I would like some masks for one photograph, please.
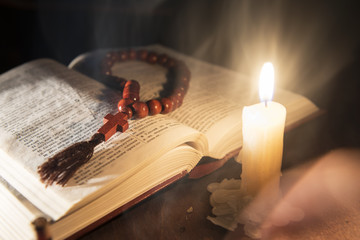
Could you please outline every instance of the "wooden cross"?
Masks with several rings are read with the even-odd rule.
[[[129,128],[128,121],[127,122],[128,116],[122,112],[118,112],[116,115],[108,114],[104,117],[103,121],[104,125],[97,131],[105,136],[105,141],[107,141],[110,137],[116,133],[116,131],[124,132]]]

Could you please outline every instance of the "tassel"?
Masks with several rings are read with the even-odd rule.
[[[105,136],[101,133],[95,133],[89,141],[87,141],[76,143],[53,156],[40,166],[38,168],[38,173],[40,174],[40,178],[41,182],[45,183],[46,187],[55,183],[64,186],[68,181],[81,166],[89,161],[93,154],[95,146],[96,146],[105,140]]]

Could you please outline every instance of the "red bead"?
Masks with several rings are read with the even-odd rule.
[[[170,111],[174,111],[177,107],[178,102],[179,102],[177,98],[174,96],[169,96],[169,98],[171,101],[172,106],[172,110]]]
[[[108,59],[104,59],[101,63],[101,72],[106,75],[111,75],[112,73],[111,68],[113,64],[113,62],[112,61]]]
[[[182,81],[179,79],[177,79],[176,84],[176,89],[178,89],[184,92],[184,96],[185,95],[189,87],[190,81],[187,81],[187,79],[183,79],[183,81]]]
[[[177,106],[178,109],[183,103],[183,99],[178,99]]]
[[[119,101],[118,106],[119,112],[126,114],[130,119],[133,115],[138,118],[143,118],[149,114],[154,115],[160,113],[165,114],[175,110],[177,108],[182,105],[184,97],[188,89],[191,76],[189,69],[183,61],[173,59],[164,54],[158,54],[154,52],[149,52],[145,49],[135,50],[131,49],[125,51],[111,52],[105,55],[101,65],[103,74],[112,75],[111,68],[116,61],[139,60],[152,64],[156,63],[167,68],[168,68],[167,83],[163,85],[165,90],[160,94],[167,96],[159,100],[153,99],[146,102],[139,102],[140,86],[138,82],[134,80],[127,81],[123,78],[119,78],[114,76],[104,77],[104,82],[123,91],[123,99]]]
[[[128,51],[128,59],[131,60],[136,60],[137,56],[137,54],[135,50],[131,49]]]
[[[188,88],[189,87],[182,86],[180,86],[176,89],[183,94],[183,98],[187,92]]]
[[[157,54],[153,52],[149,52],[151,53],[148,53],[147,60],[147,62],[151,64],[155,64],[157,62],[157,58],[158,58]]]
[[[176,64],[175,60],[174,60],[170,58],[169,58],[166,64],[164,65],[168,68],[171,68],[175,66]]]
[[[157,63],[161,65],[165,65],[166,64],[168,60],[168,56],[164,54],[160,54],[157,59]]]
[[[134,100],[130,99],[121,99],[118,103],[118,108],[119,112],[124,112],[124,110],[125,108],[130,106],[133,102],[134,104]]]
[[[178,61],[177,60],[176,65],[173,66],[171,70],[175,72],[177,77],[181,76],[182,77],[187,77],[189,80],[191,76],[191,73],[187,66],[186,65],[183,61]]]
[[[139,60],[146,61],[148,53],[147,50],[140,50],[138,51],[137,52],[137,59]]]
[[[172,101],[174,105],[173,110],[174,110],[182,105],[182,104],[184,97],[183,93],[181,91],[177,90],[175,90],[175,92],[170,97],[170,98]]]
[[[128,52],[126,51],[119,51],[118,54],[119,58],[118,56],[119,60],[117,61],[124,61],[128,60]]]
[[[123,107],[121,112],[127,115],[129,120],[130,119],[133,117],[133,111],[131,107],[129,106],[125,107]]]
[[[136,102],[132,104],[132,108],[134,109],[134,114],[136,118],[143,118],[147,116],[148,116],[149,109],[148,108],[147,104],[143,102],[138,102],[140,101]]]
[[[102,69],[102,73],[105,75],[111,76],[112,74],[112,72],[110,68],[103,67]]]
[[[173,107],[173,105],[172,101],[168,98],[162,98],[160,101],[162,105],[162,112],[160,113],[165,114],[166,114],[172,111]]]
[[[114,52],[112,50],[111,52],[107,52],[105,55],[105,58],[111,59]]]
[[[190,79],[191,75],[191,73],[189,69],[188,69],[184,63],[182,64],[184,65],[179,66],[178,69],[179,73],[184,76]]]
[[[138,82],[135,80],[131,80],[127,81],[124,87],[123,93],[123,97],[124,99],[128,98],[133,100],[135,101],[139,101],[140,99],[139,94],[140,90],[140,86]]]
[[[153,99],[148,101],[147,102],[147,103],[149,110],[150,115],[154,115],[159,114],[162,110],[162,106],[159,100]]]
[[[176,89],[173,94],[175,96],[180,99],[183,99],[184,97],[184,91],[181,89],[185,89],[183,88],[179,89]]]
[[[131,88],[139,90],[140,88],[140,84],[135,80],[130,80],[126,82],[125,87],[131,87]]]
[[[176,80],[181,85],[187,86],[188,85],[190,81],[189,77],[188,77],[184,75],[180,75],[182,76],[178,76]]]
[[[112,64],[117,61],[119,60],[119,56],[117,52],[112,51],[112,52],[107,53],[105,57],[107,59],[111,61],[112,63]]]

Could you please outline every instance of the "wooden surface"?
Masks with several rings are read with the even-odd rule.
[[[205,218],[211,214],[211,207],[209,203],[209,192],[205,189],[209,183],[220,181],[225,178],[239,178],[241,171],[241,165],[230,159],[222,168],[207,176],[196,180],[185,178],[173,184],[127,211],[82,237],[81,240],[104,239],[200,239],[204,240],[217,239],[250,239],[244,233],[243,226],[239,225],[236,231],[231,232],[213,224]],[[305,206],[309,208],[306,212],[305,217],[302,221],[290,223],[282,227],[273,227],[264,231],[264,239],[360,239],[360,200],[345,204],[316,196],[323,187],[318,185],[319,190],[315,187],[312,191],[300,190],[308,201]],[[312,165],[315,159],[333,149],[332,140],[320,129],[326,129],[327,124],[323,124],[330,115],[325,115],[293,130],[285,135],[284,157],[283,164],[283,173],[291,172],[306,163]],[[309,176],[309,168],[305,168],[299,171],[292,180],[283,185],[285,193],[290,192],[305,176]],[[321,206],[328,206],[328,208],[316,207],[322,211],[313,210],[312,207]],[[315,145],[313,141],[320,141],[322,138],[322,144]],[[290,179],[285,173],[284,179]],[[311,180],[316,185],[317,180]],[[305,196],[312,193],[314,196]],[[324,205],[321,201],[329,203]],[[320,203],[315,200],[319,199]]]

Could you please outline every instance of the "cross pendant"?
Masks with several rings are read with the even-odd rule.
[[[129,127],[127,119],[128,117],[127,115],[119,111],[116,115],[108,114],[104,117],[103,121],[104,125],[98,130],[98,133],[102,133],[105,137],[105,141],[106,141],[112,136],[117,132],[115,131],[125,132],[128,128]]]

